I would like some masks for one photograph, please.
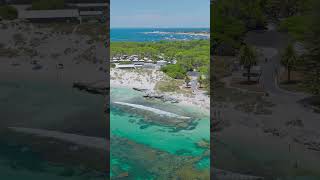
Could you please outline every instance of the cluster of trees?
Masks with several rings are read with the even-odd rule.
[[[18,14],[17,10],[13,7],[8,5],[3,5],[1,6],[0,7],[0,16],[2,19],[11,20],[16,19],[18,15]]]
[[[305,50],[302,55],[298,56],[293,47],[289,45],[284,52],[282,59],[282,64],[287,68],[288,74],[288,81],[290,81],[290,71],[295,70],[300,71],[303,76],[303,84],[307,90],[311,93],[316,95],[320,95],[320,20],[319,22],[320,16],[319,10],[320,6],[320,1],[316,0],[290,0],[295,3],[287,4],[287,7],[279,14],[286,18],[280,23],[280,30],[287,32],[292,38],[294,42],[293,43],[297,41],[303,44]]]
[[[312,6],[311,5],[313,0],[266,0],[263,5],[264,7],[265,13],[271,18],[276,18],[274,19],[290,17],[296,15],[309,11]]]
[[[245,1],[241,0],[221,0],[212,3],[211,7],[213,10],[211,16],[212,22],[211,26],[213,45],[213,50],[215,54],[224,55],[235,55],[236,50],[240,48],[243,36],[248,30],[258,29],[262,29],[266,26],[267,18],[263,10],[264,2],[263,0],[249,0]]]
[[[178,79],[182,79],[185,78],[187,71],[192,71],[195,69],[205,76],[209,77],[209,70],[210,42],[207,40],[195,40],[191,41],[171,41],[149,42],[112,42],[110,46],[111,48],[111,57],[119,57],[123,55],[137,55],[141,58],[146,57],[155,61],[159,60],[159,56],[161,56],[166,60],[175,60],[178,62],[175,64],[170,64],[164,67],[162,71],[166,73],[171,77]]]
[[[307,52],[303,57],[303,65],[302,65],[305,76],[304,84],[312,94],[320,95],[320,23],[319,18],[320,20],[320,14],[319,10],[320,6],[320,1],[314,0],[316,1],[312,3],[312,9],[310,12],[310,24],[308,28],[308,31],[305,32],[305,38],[304,43],[306,46]]]
[[[288,1],[281,2],[283,3],[278,2],[280,8],[276,9],[273,10],[272,15],[277,18],[282,17],[283,19],[280,23],[280,27],[278,28],[282,31],[287,32],[295,39],[301,41],[305,39],[305,32],[307,32],[309,27],[312,23],[311,24],[311,19],[312,13],[315,3],[316,5],[316,0],[286,0]],[[272,0],[275,1],[277,0]]]
[[[211,6],[212,11],[211,16],[212,22],[211,27],[213,44],[213,53],[220,55],[235,55],[240,48],[245,33],[250,30],[261,29],[265,28],[268,20],[279,20],[279,18],[289,18],[288,21],[283,23],[282,28],[284,29],[288,27],[300,33],[304,32],[303,26],[298,26],[296,22],[299,24],[307,22],[300,18],[301,14],[309,11],[312,7],[312,2],[317,0],[245,0],[247,1],[239,0],[220,0],[212,2]]]
[[[213,10],[211,15],[212,47],[214,55],[235,55],[240,51],[240,57],[248,57],[252,49],[249,47],[242,47],[243,37],[247,31],[257,29],[264,28],[268,20],[279,22],[279,30],[286,32],[292,37],[293,41],[282,53],[281,64],[288,70],[288,81],[291,81],[291,71],[296,70],[301,71],[304,76],[303,83],[308,91],[314,94],[320,94],[320,25],[320,1],[316,0],[249,0],[245,1],[241,0],[219,0],[213,2],[211,6]],[[304,45],[305,53],[298,56],[293,45],[296,41],[300,42]],[[250,71],[250,67],[255,63],[254,60],[243,58],[241,63]]]

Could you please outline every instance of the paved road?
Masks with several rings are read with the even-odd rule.
[[[227,148],[220,147],[222,152],[226,152],[230,151],[232,156],[236,151],[235,157],[241,157],[242,152],[247,152],[256,149],[252,154],[257,154],[250,157],[244,157],[245,162],[252,162],[261,161],[270,162],[262,156],[260,160],[260,154],[266,154],[267,157],[276,158],[280,155],[283,162],[278,163],[284,167],[277,167],[282,173],[286,173],[288,163],[291,163],[292,159],[296,159],[300,161],[301,165],[310,168],[307,170],[318,169],[319,155],[308,150],[306,144],[315,144],[320,143],[320,137],[319,126],[320,128],[319,114],[315,113],[311,110],[303,107],[300,103],[297,103],[298,100],[303,99],[307,95],[286,91],[278,87],[276,70],[280,69],[280,53],[287,45],[287,38],[282,34],[273,30],[268,31],[250,32],[246,39],[247,43],[255,47],[261,52],[259,56],[260,64],[263,71],[260,82],[264,89],[270,96],[265,98],[275,105],[267,109],[273,113],[269,114],[258,114],[242,112],[234,108],[233,104],[226,102],[219,107],[215,107],[219,112],[219,117],[230,125],[224,127],[223,131],[219,132],[217,136],[218,140],[231,146]],[[299,120],[303,122],[303,127],[295,128],[285,125],[294,120]],[[269,129],[274,129],[280,133],[284,133],[286,138],[280,138],[276,136],[270,136],[270,133],[265,132]],[[219,173],[221,177],[216,179],[251,179],[244,177],[236,177],[232,175],[226,175]],[[292,156],[288,151],[287,144],[294,145],[295,156]],[[303,137],[305,143],[296,143],[293,139]],[[255,168],[248,165],[248,169]],[[265,174],[274,173],[273,170]],[[265,62],[265,58],[268,58],[268,62]],[[271,151],[269,147],[273,147]],[[253,156],[258,159],[253,159]]]
[[[248,43],[256,47],[261,53],[260,59],[260,63],[262,67],[262,74],[260,82],[265,91],[269,94],[274,98],[278,98],[285,99],[292,102],[296,102],[297,100],[305,98],[307,95],[300,93],[295,93],[291,92],[281,89],[278,85],[277,78],[281,68],[280,61],[281,56],[280,54],[287,45],[288,39],[286,35],[272,29],[268,31],[260,31],[252,32],[248,33],[248,35],[246,39],[247,43]],[[268,61],[264,62],[267,57]]]

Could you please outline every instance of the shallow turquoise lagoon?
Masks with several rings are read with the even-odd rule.
[[[121,88],[112,88],[111,91],[110,126],[111,134],[111,166],[117,166],[130,174],[130,170],[134,168],[134,163],[116,156],[112,153],[112,149],[118,149],[112,145],[113,137],[119,137],[138,144],[141,144],[153,150],[166,152],[170,154],[174,157],[186,156],[197,157],[202,157],[194,166],[199,169],[205,169],[210,167],[210,161],[208,155],[203,155],[208,148],[198,146],[197,143],[201,141],[205,141],[209,142],[210,128],[209,113],[196,108],[180,106],[168,103],[164,103],[159,101],[145,100],[140,92],[135,91],[131,89]],[[176,114],[182,116],[186,116],[191,118],[194,124],[192,128],[187,128],[178,130],[172,126],[160,125],[152,122],[152,120],[157,118],[157,122],[168,117],[136,108],[130,107],[126,107],[113,103],[115,102],[122,102],[141,105]],[[111,175],[112,177],[115,173],[111,171]],[[135,179],[139,179],[137,176]]]

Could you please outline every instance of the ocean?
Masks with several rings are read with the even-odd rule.
[[[209,32],[209,28],[111,28],[111,31],[110,36],[111,42],[124,42],[122,41],[129,42],[127,41],[134,42],[141,42],[160,41],[164,40],[168,41],[179,40],[186,40],[203,39],[207,39],[210,37],[207,35],[200,34],[202,32]],[[187,32],[197,32],[198,34],[184,34]]]

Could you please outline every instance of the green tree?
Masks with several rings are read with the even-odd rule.
[[[286,48],[283,54],[282,53],[281,61],[280,61],[283,66],[286,67],[287,71],[287,81],[290,82],[291,80],[291,72],[292,70],[295,66],[297,62],[298,58],[298,57],[294,49],[292,44],[289,44]]]
[[[247,81],[250,82],[251,72],[251,70],[252,66],[256,65],[257,61],[256,53],[254,49],[251,47],[247,45],[243,45],[240,50],[239,59],[240,57],[240,64],[244,66],[247,70]]]
[[[161,68],[161,70],[169,76],[175,79],[184,79],[186,75],[186,70],[182,68],[183,67],[179,64],[172,64]]]

